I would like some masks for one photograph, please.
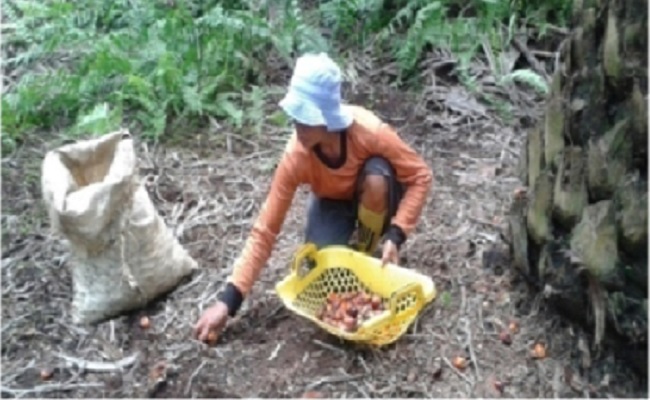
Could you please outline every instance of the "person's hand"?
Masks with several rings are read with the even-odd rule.
[[[214,343],[225,326],[229,316],[228,313],[228,308],[226,304],[220,301],[219,300],[216,304],[205,310],[203,314],[195,325],[193,333],[194,338],[206,343]]]
[[[398,254],[399,254],[397,246],[390,240],[386,240],[383,245],[382,258],[382,267],[389,263],[398,264]]]

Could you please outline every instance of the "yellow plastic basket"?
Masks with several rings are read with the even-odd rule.
[[[298,315],[308,319],[330,333],[346,340],[379,346],[389,344],[397,340],[408,328],[423,307],[436,297],[435,285],[431,279],[415,271],[391,264],[382,267],[380,260],[344,246],[332,246],[317,250],[316,246],[310,243],[302,246],[297,252],[292,264],[290,274],[276,285],[276,292],[287,308]],[[381,296],[383,301],[388,301],[389,307],[381,314],[362,323],[355,332],[347,332],[324,322],[315,317],[318,311],[326,301],[329,292],[346,292],[364,290]],[[301,267],[306,260],[313,268],[304,273]]]

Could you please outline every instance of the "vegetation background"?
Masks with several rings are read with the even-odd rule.
[[[265,0],[161,0],[149,2],[85,0],[76,2],[65,1],[5,0],[3,4],[3,26],[2,65],[4,72],[2,107],[3,153],[11,152],[26,134],[49,129],[67,136],[100,135],[121,126],[134,128],[148,138],[158,140],[182,127],[186,130],[197,124],[204,124],[212,117],[252,134],[259,133],[264,100],[286,81],[273,79],[277,70],[290,70],[297,55],[309,51],[326,51],[342,63],[361,53],[370,54],[388,65],[394,64],[397,72],[392,84],[414,88],[424,54],[432,49],[449,51],[457,61],[455,72],[464,85],[476,88],[469,71],[472,61],[477,58],[497,60],[521,32],[542,41],[551,33],[565,26],[568,21],[571,3],[563,0],[437,0],[333,0],[327,1]],[[501,73],[499,63],[493,63],[493,72],[499,83],[522,81],[543,92],[547,91],[547,81],[528,67]]]

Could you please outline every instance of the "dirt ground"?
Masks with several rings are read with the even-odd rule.
[[[48,234],[48,223],[40,197],[40,162],[53,141],[33,142],[2,162],[2,395],[8,397],[299,397],[304,394],[332,397],[647,397],[647,382],[638,379],[608,351],[597,354],[589,349],[590,338],[546,309],[542,298],[531,298],[522,282],[501,262],[484,263],[483,254],[496,241],[513,190],[518,186],[515,169],[523,134],[521,123],[531,111],[518,111],[509,125],[501,121],[497,114],[476,102],[464,89],[439,83],[424,96],[410,97],[393,89],[362,89],[365,103],[398,128],[402,136],[422,154],[434,171],[436,182],[416,233],[409,239],[402,254],[402,263],[434,278],[439,295],[398,343],[377,350],[343,343],[283,308],[272,287],[287,271],[287,261],[302,239],[306,188],[299,191],[270,261],[239,316],[232,320],[217,347],[209,348],[191,339],[191,329],[202,309],[212,303],[244,241],[268,188],[275,159],[281,152],[285,138],[279,129],[269,126],[262,136],[254,139],[220,133],[191,135],[179,146],[138,147],[142,176],[152,175],[151,199],[172,229],[185,222],[179,240],[199,262],[201,269],[169,295],[147,308],[92,327],[72,325],[70,318],[71,276],[66,263],[66,244]],[[78,360],[111,362],[122,361],[122,367],[103,372],[89,371]],[[513,320],[520,327],[509,346],[499,341],[499,332]],[[529,352],[537,341],[546,344],[547,358],[534,360]],[[456,355],[470,358],[470,366],[462,371],[452,368],[451,361]],[[174,204],[185,204],[184,218],[171,217]],[[137,322],[145,314],[151,319],[151,329],[143,330]],[[43,369],[52,369],[52,377],[44,382],[39,375]]]

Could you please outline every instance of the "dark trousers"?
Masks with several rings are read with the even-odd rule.
[[[356,184],[354,200],[336,200],[318,197],[311,193],[308,201],[307,222],[305,236],[305,240],[314,244],[319,248],[331,245],[348,245],[351,237],[357,227],[360,193],[365,177],[371,175],[378,175],[386,178],[388,185],[387,199],[388,211],[385,216],[383,227],[381,235],[385,234],[392,218],[396,212],[404,192],[403,186],[397,181],[394,169],[386,159],[376,156],[368,159],[361,168]],[[368,249],[369,254],[376,249]]]

